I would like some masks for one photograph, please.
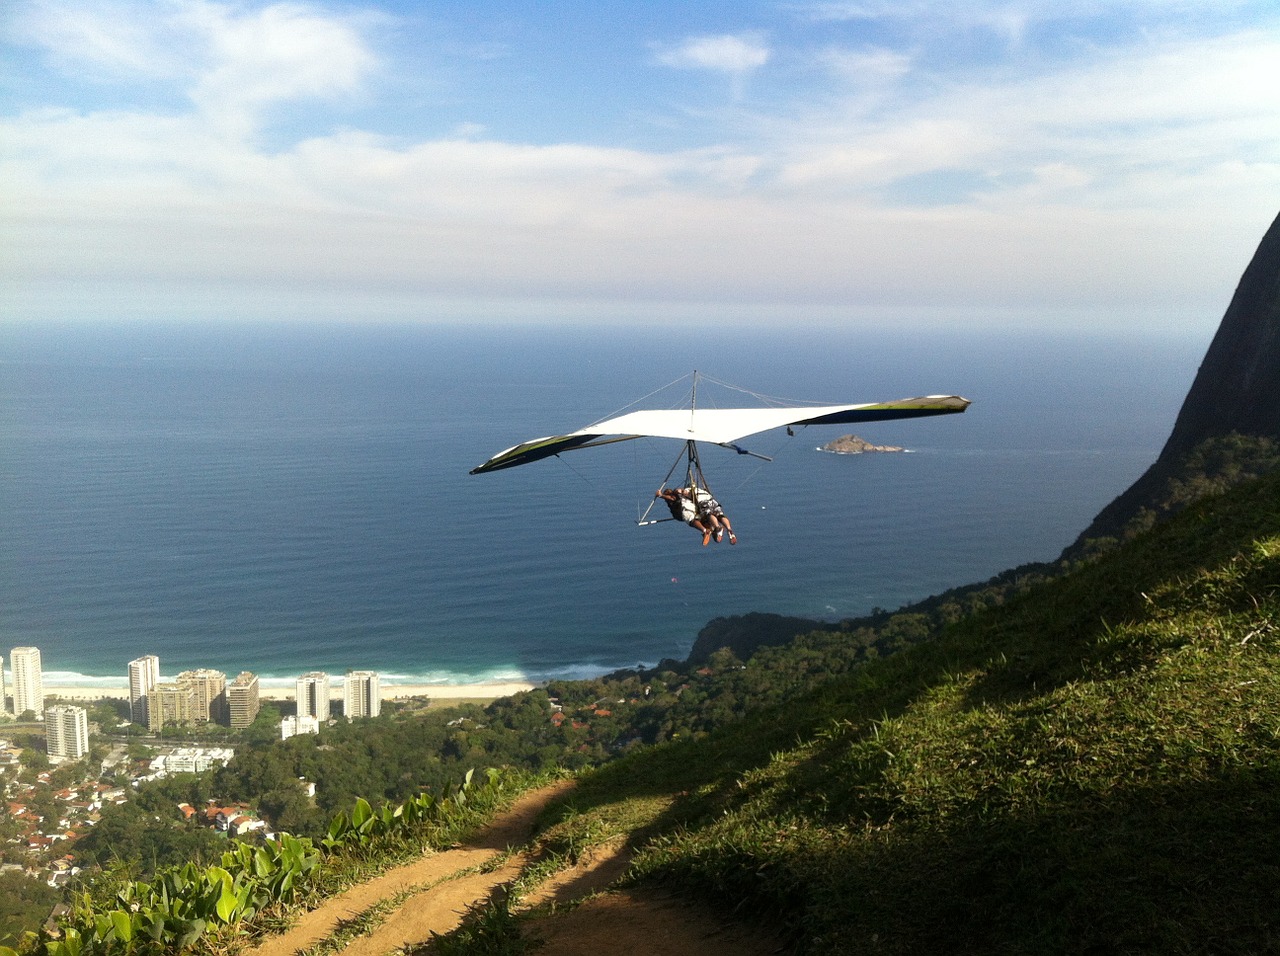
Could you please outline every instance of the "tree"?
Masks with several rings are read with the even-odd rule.
[[[37,930],[61,895],[59,891],[49,887],[41,880],[34,880],[21,873],[0,873],[0,945],[16,949],[21,941],[23,932]]]

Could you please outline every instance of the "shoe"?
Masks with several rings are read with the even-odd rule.
[[[737,541],[736,535],[731,531],[729,533],[729,540],[731,545],[736,545]]]
[[[724,533],[722,529],[717,529],[714,535],[715,541],[718,543],[723,540],[723,533]]]
[[[711,532],[706,530],[703,534],[702,544],[704,547],[708,545],[711,539]]]

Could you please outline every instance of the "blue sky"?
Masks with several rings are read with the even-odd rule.
[[[10,318],[345,318],[418,321],[460,318],[611,321],[1054,323],[1107,327],[1140,323],[1211,331],[1280,200],[1280,3],[1189,0],[955,2],[951,0],[788,0],[784,2],[214,2],[210,0],[10,0],[0,32],[0,281]]]

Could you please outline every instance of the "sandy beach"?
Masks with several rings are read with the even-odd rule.
[[[535,684],[524,682],[495,682],[487,683],[444,685],[380,684],[380,698],[385,701],[407,698],[427,697],[435,700],[456,699],[479,700],[494,700],[534,688]],[[108,698],[128,698],[128,685],[122,682],[118,685],[106,686],[66,686],[44,685],[44,696],[70,701],[91,701]],[[278,687],[260,687],[259,698],[266,700],[293,700],[295,696],[294,686]],[[340,678],[333,681],[332,692],[334,699],[341,701],[342,683]]]

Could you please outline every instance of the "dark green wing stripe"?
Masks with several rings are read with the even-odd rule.
[[[523,443],[505,451],[468,472],[474,474],[485,473],[525,464],[545,458],[554,456],[566,451],[632,440],[641,437],[637,435],[606,436],[601,434],[587,434],[587,435],[553,436]]]
[[[815,425],[846,424],[879,421],[897,420],[963,412],[970,404],[965,398],[947,397],[936,401],[928,402],[922,401],[918,404],[908,404],[903,402],[887,403],[846,410],[795,422],[798,425]]]

